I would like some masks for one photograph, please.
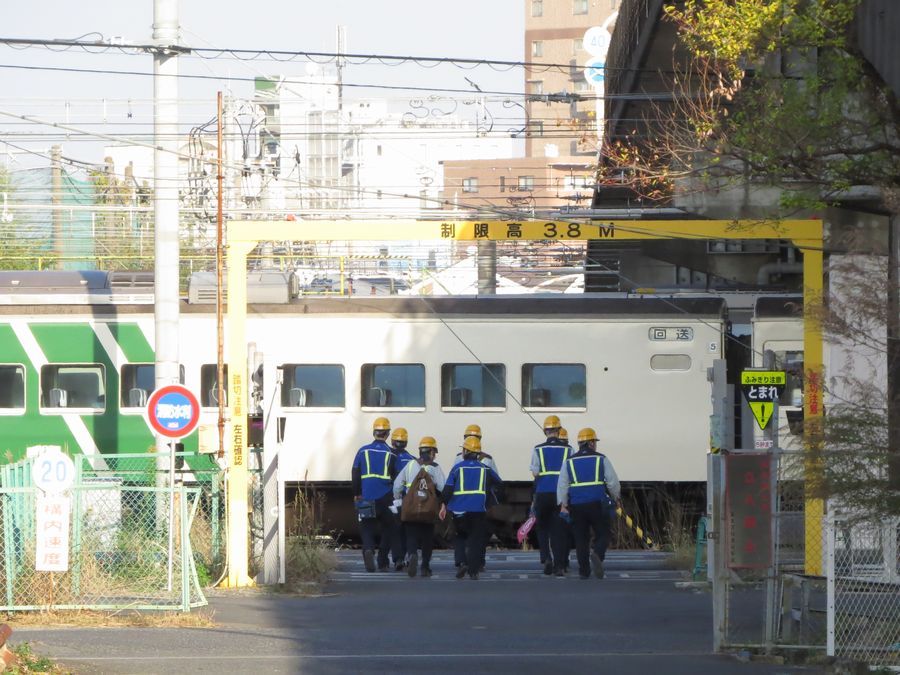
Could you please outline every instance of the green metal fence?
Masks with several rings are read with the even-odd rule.
[[[221,480],[218,472],[206,471],[195,476],[187,465],[175,477],[183,479],[167,485],[169,474],[161,469],[169,458],[154,454],[109,456],[102,472],[92,469],[88,458],[76,457],[76,480],[69,492],[68,570],[57,572],[36,571],[37,509],[41,493],[32,483],[30,460],[0,467],[0,524],[3,540],[2,560],[3,598],[0,610],[95,609],[116,610],[125,608],[186,611],[207,604],[201,587],[210,583],[222,564],[222,517]]]

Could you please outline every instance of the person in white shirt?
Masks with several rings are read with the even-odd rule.
[[[402,471],[396,477],[393,487],[394,501],[400,500],[413,483],[421,470],[426,471],[433,481],[437,497],[444,488],[445,476],[440,466],[434,462],[438,449],[434,437],[424,436],[419,443],[419,456],[418,460],[408,462]],[[424,578],[432,576],[430,565],[432,555],[435,523],[405,522],[408,554],[407,563],[407,572],[410,577],[415,577],[418,571],[418,553],[421,549],[421,573]]]

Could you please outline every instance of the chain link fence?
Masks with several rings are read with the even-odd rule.
[[[803,650],[823,653],[885,667],[900,666],[900,520],[831,513],[826,519],[820,501],[808,497],[805,490],[807,470],[800,453],[738,453],[724,456],[710,455],[709,468],[713,555],[709,565],[713,583],[714,641],[717,649]]]
[[[798,649],[825,651],[827,637],[827,609],[825,563],[826,540],[818,501],[807,499],[802,466],[793,455],[754,453],[737,453],[724,456],[710,456],[710,500],[715,548],[711,563],[716,649]]]
[[[829,653],[879,666],[900,666],[900,518],[878,519],[855,517],[849,514],[831,513],[828,520],[829,526],[828,568],[830,609],[834,617],[829,637]]]
[[[169,458],[154,454],[105,456],[103,463],[87,457],[76,457],[76,479],[64,502],[68,518],[47,523],[47,497],[31,482],[30,461],[0,467],[0,522],[2,526],[4,599],[1,609],[10,611],[58,609],[151,609],[184,611],[207,604],[202,588],[214,581],[223,568],[224,510],[220,473],[207,467],[199,471],[182,465],[174,484],[168,484],[169,472],[162,469]],[[49,541],[63,547],[61,558],[69,563],[59,572],[37,571],[38,547]]]

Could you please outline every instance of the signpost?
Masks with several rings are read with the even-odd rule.
[[[170,439],[178,439],[186,436],[193,432],[199,420],[200,406],[197,398],[190,390],[181,385],[169,385],[157,389],[149,398],[146,409],[147,418],[151,428],[159,434]]]
[[[775,404],[784,391],[786,383],[786,375],[784,371],[762,371],[744,370],[741,375],[741,388],[744,396],[748,403],[760,429],[765,430],[773,414]]]
[[[195,430],[199,421],[200,407],[197,397],[183,385],[177,384],[162,387],[153,392],[148,400],[146,411],[147,420],[152,429],[162,436],[169,439],[170,456],[169,473],[170,500],[168,525],[169,535],[168,566],[168,590],[171,591],[172,583],[174,547],[175,455],[174,440],[185,437]]]
[[[74,485],[75,475],[75,466],[71,458],[61,452],[59,446],[48,446],[33,460],[32,475],[36,487],[40,490],[37,495],[35,571],[66,572],[69,566],[69,548],[70,500],[66,492]]]

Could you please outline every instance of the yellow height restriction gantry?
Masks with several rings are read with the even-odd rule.
[[[512,221],[426,221],[404,220],[366,221],[232,221],[227,224],[227,281],[228,403],[231,425],[226,443],[228,480],[227,535],[229,570],[225,582],[228,587],[248,586],[253,583],[248,574],[249,544],[246,406],[248,391],[246,340],[246,257],[260,242],[277,240],[314,241],[414,241],[437,240],[463,241],[636,240],[685,239],[694,240],[751,239],[788,239],[803,252],[804,292],[804,336],[806,391],[804,398],[804,441],[811,457],[817,457],[821,444],[823,352],[821,327],[816,309],[821,305],[823,273],[823,228],[820,220],[624,220],[574,219],[565,221],[534,220]],[[806,504],[806,573],[821,574],[823,549],[821,536],[823,509],[822,500],[809,498]],[[807,467],[806,480],[811,484],[818,478],[818,466],[811,462]]]

